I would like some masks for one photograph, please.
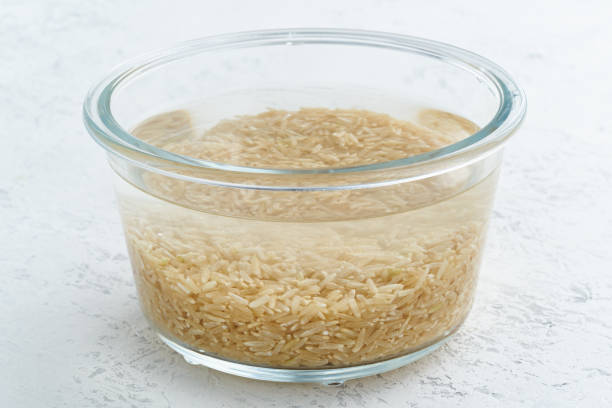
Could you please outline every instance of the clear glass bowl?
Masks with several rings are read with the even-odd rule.
[[[192,363],[247,377],[279,381],[334,383],[386,371],[416,360],[441,345],[464,322],[472,303],[504,143],[522,121],[526,106],[524,94],[503,70],[483,57],[448,45],[401,35],[353,30],[313,29],[290,29],[240,33],[193,40],[171,49],[146,55],[116,69],[89,92],[84,105],[85,124],[90,134],[106,150],[116,178],[116,191],[142,310],[162,340]],[[237,115],[262,112],[269,108],[292,110],[304,107],[357,108],[405,118],[420,107],[439,109],[471,120],[481,130],[442,148],[395,160],[347,167],[313,168],[269,168],[244,166],[238,161],[223,163],[176,154],[146,142],[142,121],[158,113],[157,122],[170,133],[183,125],[185,111],[212,122]]]

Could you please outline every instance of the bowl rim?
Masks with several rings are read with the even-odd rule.
[[[441,42],[405,35],[384,32],[348,29],[316,28],[288,28],[281,29],[248,31],[205,37],[180,43],[174,46],[147,53],[119,65],[89,90],[83,104],[83,120],[88,131],[95,141],[108,151],[140,167],[163,174],[197,182],[228,185],[233,183],[216,183],[214,179],[223,180],[223,173],[229,173],[254,176],[254,182],[249,184],[258,185],[256,175],[323,175],[374,172],[403,169],[411,169],[409,179],[421,179],[471,163],[491,154],[502,146],[522,122],[526,112],[526,98],[524,93],[507,72],[495,63],[475,53]],[[303,169],[284,169],[252,167],[220,163],[173,153],[149,144],[133,136],[116,121],[111,109],[111,101],[114,91],[126,83],[161,65],[200,53],[252,47],[276,45],[294,46],[299,44],[327,44],[375,47],[416,54],[437,59],[472,73],[496,91],[499,103],[497,111],[491,120],[476,133],[453,144],[424,153],[390,161],[347,167]],[[185,174],[196,174],[198,170],[206,170],[206,176],[200,177]]]

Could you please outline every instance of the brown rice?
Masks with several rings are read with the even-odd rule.
[[[231,207],[220,213],[229,217],[187,209],[145,194],[124,183],[118,190],[129,249],[144,312],[163,333],[205,352],[233,360],[277,367],[317,367],[344,366],[385,359],[418,349],[447,335],[461,323],[470,308],[494,181],[493,177],[458,195],[465,184],[463,178],[420,184],[418,194],[403,186],[365,194],[311,192],[308,196],[261,193],[238,194],[230,189],[187,189],[178,182],[150,175],[147,180],[149,191],[190,207],[190,202],[209,202],[209,207]],[[210,160],[254,166],[311,168],[379,162],[428,151],[465,137],[476,128],[471,122],[439,111],[422,111],[419,124],[396,120],[386,115],[354,110],[303,109],[296,112],[275,111],[224,121],[197,137],[186,112],[179,111],[155,118],[136,128],[133,134],[174,152]],[[431,205],[417,209],[410,197],[419,196]],[[333,223],[325,214],[343,214]],[[180,133],[185,139],[179,140],[170,136]]]

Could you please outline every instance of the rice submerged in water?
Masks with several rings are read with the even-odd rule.
[[[148,175],[147,190],[181,204],[207,203],[214,214],[181,207],[143,193],[124,182],[118,187],[121,207],[131,259],[144,312],[164,334],[211,354],[238,361],[277,367],[326,367],[343,366],[381,360],[416,350],[442,338],[462,323],[471,305],[495,174],[468,190],[439,201],[446,179],[422,185],[417,193],[400,186],[365,192],[310,192],[306,195],[265,192],[239,194],[231,189],[190,189],[181,183]],[[173,152],[214,161],[259,167],[306,168],[350,166],[392,160],[436,149],[464,138],[478,129],[471,122],[447,113],[429,110],[421,112],[416,123],[397,120],[382,114],[359,110],[303,109],[297,112],[275,111],[225,120],[198,136],[186,111],[172,112],[152,118],[133,130],[136,136]],[[418,195],[428,206],[417,208],[410,196]],[[344,220],[329,221],[324,214],[344,214]],[[463,181],[460,177],[451,184],[460,193]]]

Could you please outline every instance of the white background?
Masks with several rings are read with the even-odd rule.
[[[600,407],[612,405],[612,148],[612,7],[608,1],[351,1],[304,2],[300,1],[44,1],[0,0],[0,407],[262,407],[442,407],[451,406]],[[530,107],[525,124],[508,146],[475,308],[461,332],[438,352],[416,363],[384,375],[353,381],[337,388],[256,382],[188,365],[153,337],[138,308],[104,154],[87,135],[81,123],[81,103],[87,88],[114,65],[135,54],[191,38],[233,31],[296,26],[318,26],[364,28],[409,34],[449,42],[484,55],[508,69],[527,92]]]

